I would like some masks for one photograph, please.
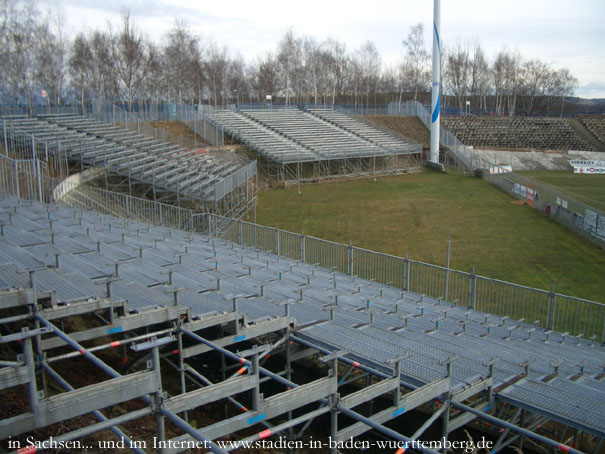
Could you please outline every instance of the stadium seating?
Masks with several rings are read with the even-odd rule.
[[[317,110],[306,112],[296,109],[265,109],[261,110],[244,110],[240,112],[218,111],[208,118],[226,131],[271,160],[279,162],[295,162],[346,159],[404,153],[414,150],[418,146],[382,132],[335,111]]]
[[[109,298],[122,305],[125,313],[142,313],[177,303],[188,309],[193,320],[236,310],[246,315],[246,328],[284,314],[283,302],[290,302],[289,313],[297,322],[296,336],[335,351],[345,351],[350,359],[381,371],[397,357],[406,359],[401,373],[408,382],[422,385],[450,376],[452,392],[466,392],[490,373],[489,363],[493,363],[493,389],[497,399],[588,426],[601,433],[605,429],[603,371],[605,353],[599,342],[544,329],[525,321],[481,312],[351,275],[346,275],[299,260],[294,260],[240,244],[230,243],[220,239],[61,206],[0,197],[0,218],[3,226],[0,238],[0,291],[25,290],[33,281],[38,295],[51,295],[56,306],[66,306],[89,300]],[[96,285],[111,276],[111,296],[108,285]],[[178,288],[178,302],[171,295]],[[28,272],[35,273],[35,278],[28,280]]]
[[[579,116],[578,118],[579,120],[589,132],[593,134],[596,139],[600,141],[605,148],[605,115],[599,115],[597,116]]]
[[[157,140],[82,116],[59,115],[41,115],[37,118],[22,116],[4,117],[5,125],[10,136],[23,138],[33,135],[37,141],[49,141],[60,144],[60,148],[70,160],[80,162],[81,166],[104,167],[118,174],[154,184],[159,187],[201,200],[211,199],[215,183],[221,180],[237,170],[237,166],[229,162],[225,162]]]
[[[511,118],[469,117],[457,116],[455,117],[442,117],[442,125],[456,136],[464,144],[480,148],[513,148],[551,150],[568,150],[595,151],[594,147],[576,133],[569,123],[565,119],[555,118],[535,118],[517,117]]]
[[[235,137],[253,149],[264,155],[267,159],[283,163],[294,162],[316,161],[320,159],[316,153],[309,149],[261,125],[249,118],[238,113],[227,110],[219,110],[209,117],[212,122],[222,127],[226,133]]]

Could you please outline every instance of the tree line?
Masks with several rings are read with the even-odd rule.
[[[272,102],[328,104],[346,104],[354,106],[380,105],[393,101],[417,100],[430,104],[431,60],[424,38],[423,24],[413,25],[403,42],[401,63],[394,65],[385,65],[374,42],[367,41],[357,49],[348,50],[345,43],[332,38],[321,41],[309,36],[300,36],[291,28],[284,33],[273,52],[267,52],[248,61],[225,46],[194,35],[183,21],[177,20],[159,42],[153,42],[142,33],[127,10],[122,13],[119,24],[108,24],[107,29],[67,36],[61,11],[42,15],[32,0],[0,0],[0,94],[3,104],[33,106],[42,102],[50,106],[69,104],[89,105],[92,101],[126,104],[131,109],[134,104],[175,103],[223,105],[238,103],[265,103],[270,95]],[[518,52],[503,48],[490,60],[478,42],[467,44],[457,43],[442,53],[442,84],[444,106],[464,111],[470,107],[501,115],[514,115],[518,110],[529,116],[538,111],[563,111],[565,97],[573,94],[578,81],[567,68],[553,68],[547,63],[535,58],[525,58]]]

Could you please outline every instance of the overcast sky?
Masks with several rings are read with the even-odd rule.
[[[44,9],[52,2],[63,10],[70,33],[96,29],[106,29],[108,20],[117,25],[122,8],[129,8],[138,28],[157,43],[174,24],[174,18],[178,17],[185,20],[192,32],[226,46],[234,53],[241,54],[249,61],[266,51],[275,51],[276,44],[290,26],[296,34],[312,36],[319,40],[329,37],[345,42],[350,52],[367,40],[374,41],[386,64],[397,64],[403,57],[402,40],[406,38],[411,25],[424,23],[427,49],[432,49],[432,28],[433,0],[381,0],[361,2],[357,0],[213,0],[209,1],[181,0],[137,0],[128,2],[119,0],[40,0],[40,6]],[[556,68],[568,67],[580,82],[576,95],[588,98],[605,98],[605,0],[441,0],[441,37],[445,46],[453,46],[459,41],[479,40],[490,59],[504,46],[512,50],[519,50],[525,58],[541,58]]]

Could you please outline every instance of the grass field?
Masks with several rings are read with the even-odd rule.
[[[477,274],[549,290],[554,283],[557,292],[605,302],[605,281],[602,276],[605,269],[605,252],[529,207],[517,204],[512,197],[481,179],[426,170],[420,174],[381,178],[374,182],[370,179],[327,184],[304,185],[300,197],[295,187],[261,192],[257,213],[258,223],[283,229],[347,244],[352,241],[355,246],[402,256],[408,253],[410,258],[444,266],[446,257],[446,242],[450,233],[452,241],[451,268],[468,271],[474,266]]]
[[[605,175],[574,174],[569,171],[533,171],[531,172],[518,172],[526,176],[569,195],[577,200],[581,201],[600,210],[605,211]]]

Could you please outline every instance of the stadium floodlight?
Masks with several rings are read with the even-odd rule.
[[[440,123],[440,80],[441,76],[440,39],[440,0],[434,0],[434,13],[433,36],[432,71],[432,102],[431,117],[430,140],[430,151],[428,164],[443,169],[439,162],[439,145]]]

